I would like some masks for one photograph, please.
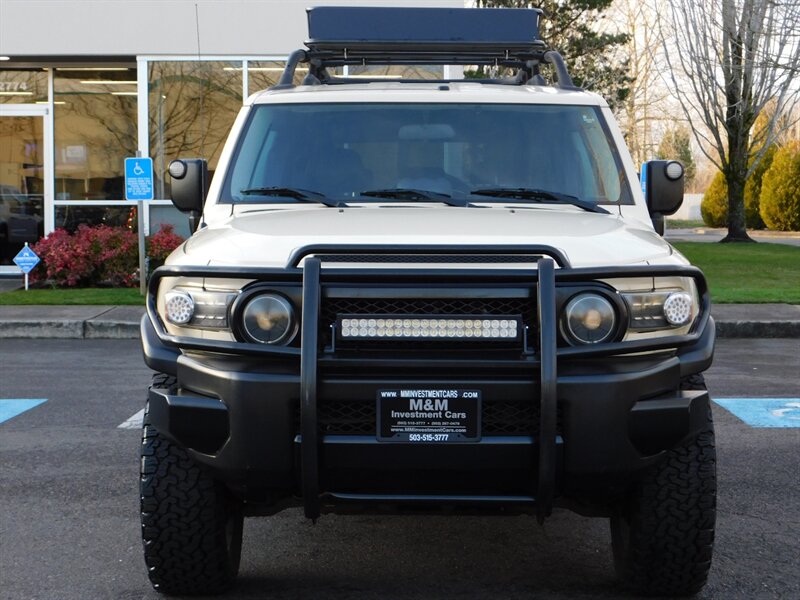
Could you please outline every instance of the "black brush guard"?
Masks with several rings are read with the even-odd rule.
[[[211,351],[219,353],[290,357],[300,359],[300,446],[301,478],[305,515],[313,520],[320,516],[323,497],[339,502],[427,504],[435,503],[476,506],[500,503],[510,505],[534,505],[540,521],[551,514],[555,495],[557,456],[557,365],[559,359],[619,355],[678,348],[693,344],[700,339],[709,321],[710,301],[705,278],[699,269],[689,266],[648,266],[593,268],[570,268],[563,255],[550,248],[497,246],[483,247],[312,246],[298,250],[290,259],[290,266],[285,269],[269,269],[246,267],[161,267],[154,272],[149,283],[147,302],[147,314],[161,342],[177,350]],[[320,355],[318,322],[324,285],[334,283],[459,283],[476,282],[535,282],[538,360],[525,359],[535,368],[538,364],[540,387],[540,414],[538,440],[538,471],[535,496],[457,496],[346,494],[320,491],[317,403],[318,362]],[[303,297],[301,347],[271,347],[253,343],[216,341],[169,335],[156,309],[156,297],[161,279],[173,277],[204,278],[237,278],[279,284],[302,283]],[[675,276],[694,278],[700,298],[700,313],[688,334],[648,340],[609,343],[594,347],[557,347],[556,286],[560,283],[585,283],[609,278]],[[398,271],[383,269],[322,269],[326,252],[355,255],[412,253],[419,254],[515,254],[540,255],[537,270],[499,269],[405,269]]]

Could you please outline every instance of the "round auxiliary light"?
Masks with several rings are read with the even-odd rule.
[[[684,167],[680,162],[674,161],[669,161],[665,166],[665,173],[666,177],[670,180],[675,181],[679,179],[683,176],[684,172]]]
[[[288,342],[294,334],[297,328],[292,306],[284,297],[274,294],[260,294],[249,301],[242,312],[242,322],[245,333],[254,341],[260,343],[274,345]]]
[[[195,308],[193,299],[188,293],[182,292],[168,292],[165,296],[165,308],[167,321],[177,325],[186,325],[193,317]]]
[[[606,341],[614,334],[616,323],[616,313],[612,304],[607,298],[598,294],[590,293],[583,293],[575,296],[568,302],[564,311],[563,324],[564,333],[571,344],[593,344]]]
[[[669,295],[665,301],[663,307],[663,313],[665,318],[670,325],[677,326],[681,326],[687,324],[690,320],[692,316],[693,306],[692,298],[688,293],[682,292],[678,292]]]

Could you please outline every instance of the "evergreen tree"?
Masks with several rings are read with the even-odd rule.
[[[612,108],[627,97],[629,84],[627,63],[614,58],[616,48],[627,40],[627,34],[602,32],[596,26],[603,13],[611,6],[613,0],[544,0],[533,2],[521,0],[476,0],[476,6],[484,8],[506,7],[511,8],[541,8],[545,12],[540,22],[540,36],[545,43],[564,57],[574,84],[605,96]]]
[[[667,130],[663,137],[656,153],[656,158],[664,160],[678,160],[683,164],[685,171],[685,181],[687,188],[692,182],[696,174],[696,167],[691,147],[691,134],[688,128],[682,126]]]
[[[763,177],[762,183],[760,209],[763,220],[770,229],[784,231],[800,231],[800,142],[794,142],[785,145],[775,152],[772,164]]]

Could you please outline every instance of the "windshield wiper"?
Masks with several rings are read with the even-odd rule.
[[[428,190],[424,190],[412,188],[391,188],[385,189],[370,190],[359,193],[363,196],[385,198],[392,198],[411,201],[432,201],[441,202],[450,206],[461,207],[467,207],[474,206],[464,199],[454,199],[449,195],[444,193]]]
[[[527,200],[544,203],[567,204],[575,206],[590,212],[605,214],[611,214],[606,209],[592,202],[578,198],[574,196],[533,188],[489,188],[473,190],[470,192],[474,195]]]
[[[342,201],[330,199],[318,192],[299,188],[287,187],[262,187],[258,188],[251,188],[240,190],[240,194],[247,195],[270,196],[277,196],[288,197],[303,202],[313,202],[332,207],[345,207],[348,205]]]

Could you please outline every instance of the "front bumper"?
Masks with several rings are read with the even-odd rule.
[[[177,375],[179,390],[152,389],[149,396],[151,420],[157,429],[184,447],[242,498],[270,513],[294,502],[302,503],[311,519],[323,512],[358,506],[403,505],[491,507],[536,512],[543,519],[557,502],[600,513],[625,491],[637,475],[660,459],[666,451],[699,431],[708,409],[708,394],[678,390],[681,377],[707,369],[713,355],[714,327],[707,310],[707,294],[702,280],[704,312],[691,336],[648,345],[610,344],[604,349],[556,348],[554,297],[556,275],[544,260],[537,272],[538,353],[513,360],[492,359],[471,363],[446,358],[406,359],[368,358],[352,361],[321,351],[316,328],[304,326],[319,319],[321,269],[319,259],[306,259],[303,271],[303,333],[299,352],[265,352],[212,354],[201,344],[183,344],[160,329],[152,298],[141,329],[146,361],[152,368]],[[374,405],[377,389],[413,387],[423,382],[441,388],[481,389],[485,410],[506,403],[529,403],[537,409],[529,431],[485,435],[477,442],[442,445],[379,442],[374,434],[328,432],[323,425],[327,405],[337,402],[363,407]],[[575,278],[577,269],[558,274]]]

